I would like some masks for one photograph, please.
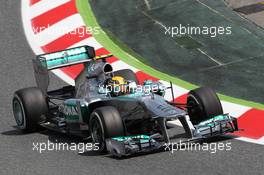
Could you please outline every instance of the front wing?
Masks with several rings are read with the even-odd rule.
[[[145,135],[128,136],[111,138],[106,140],[107,149],[111,155],[119,157],[127,156],[139,153],[146,152],[151,152],[156,150],[162,150],[166,144],[166,148],[169,143],[166,143],[160,134],[156,134],[151,136]],[[199,141],[213,137],[219,136],[236,131],[238,131],[237,119],[227,114],[223,114],[225,115],[220,115],[208,120],[202,122],[194,126],[194,130],[192,130],[192,137],[184,141],[186,142],[192,142]]]

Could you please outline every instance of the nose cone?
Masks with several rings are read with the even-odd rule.
[[[158,95],[154,95],[154,98],[150,96],[147,97],[142,100],[143,104],[144,103],[148,110],[154,114],[154,117],[173,118],[175,118],[180,117],[186,115],[186,113],[185,111],[175,107],[167,103],[162,97]]]

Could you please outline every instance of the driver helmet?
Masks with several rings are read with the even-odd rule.
[[[117,96],[119,95],[126,94],[128,91],[127,86],[128,88],[127,84],[128,85],[127,81],[121,76],[113,76],[112,78],[107,81],[107,88],[111,90],[110,91],[113,95]]]

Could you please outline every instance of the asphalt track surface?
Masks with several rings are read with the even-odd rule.
[[[32,151],[32,142],[47,142],[48,139],[54,142],[78,142],[79,138],[73,138],[48,131],[44,131],[39,133],[23,134],[15,128],[15,122],[12,115],[11,106],[12,93],[16,90],[21,88],[35,85],[33,72],[31,64],[31,60],[34,56],[24,36],[21,22],[20,11],[20,1],[7,0],[1,2],[0,11],[0,29],[1,33],[0,46],[0,58],[1,62],[0,67],[1,72],[0,79],[1,84],[0,99],[1,118],[0,125],[0,174],[17,174],[21,175],[36,174],[112,174],[116,175],[121,174],[242,174],[263,174],[264,166],[263,146],[234,140],[220,141],[224,143],[231,142],[232,146],[231,151],[222,151],[212,154],[207,151],[195,151],[191,152],[183,151],[179,151],[173,154],[168,152],[139,156],[121,160],[117,160],[107,155],[101,155],[94,152],[88,152],[81,155],[76,152],[69,151],[47,152],[42,154]],[[59,80],[53,77],[56,81],[55,85],[63,84]]]
[[[228,8],[222,0],[217,1],[207,0],[166,0],[162,1],[156,0],[129,0],[124,3],[120,0],[109,1],[95,1],[91,0],[91,5],[99,23],[106,32],[140,55],[140,60],[146,64],[160,71],[200,86],[208,86],[225,95],[255,102],[263,103],[264,93],[263,69],[264,61],[263,51],[264,45],[264,31],[251,22],[243,18]],[[205,35],[190,35],[183,37],[171,37],[164,28],[175,27],[179,27],[180,24],[184,26],[193,26],[191,27],[204,26],[209,27],[213,26],[232,27],[232,35],[219,35],[215,38]]]

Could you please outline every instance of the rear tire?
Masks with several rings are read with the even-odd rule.
[[[135,81],[136,84],[139,84],[139,81],[137,77],[133,71],[129,69],[122,69],[124,70],[120,70],[113,73],[115,77],[116,76],[121,76],[126,80],[130,80]]]
[[[101,152],[106,152],[106,144],[105,142],[107,138],[115,137],[120,136],[124,136],[124,126],[121,118],[119,113],[116,108],[115,108],[111,106],[106,106],[104,107],[100,107],[94,110],[94,111],[91,115],[89,122],[89,126],[91,135],[93,142],[98,144],[100,153]]]
[[[31,88],[22,89],[17,91],[14,93],[13,102],[13,113],[18,127],[22,130],[28,132],[34,131],[40,128],[39,123],[42,119],[41,117],[42,115],[46,115],[48,111],[48,107],[45,95],[44,95],[40,89],[35,87],[31,87]]]
[[[221,103],[217,95],[211,88],[206,87],[203,87],[193,90],[190,91],[187,98],[187,106],[191,106],[188,110],[188,114],[193,124],[197,124],[201,122],[216,116],[223,114],[223,111]]]

